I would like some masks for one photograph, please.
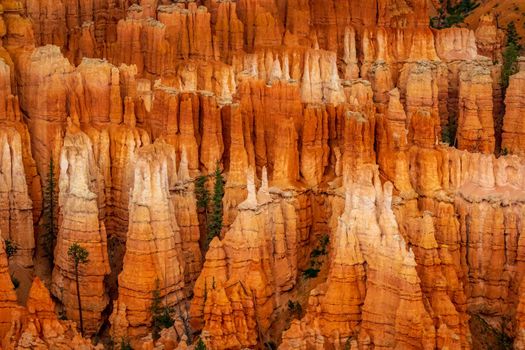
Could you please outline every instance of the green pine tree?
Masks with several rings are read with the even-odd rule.
[[[160,332],[162,329],[171,327],[174,323],[174,321],[170,314],[172,309],[167,306],[162,306],[160,292],[160,283],[158,279],[155,282],[156,286],[152,293],[152,304],[150,309],[152,314],[152,335],[154,340],[160,339]]]
[[[503,52],[503,59],[502,74],[501,78],[502,84],[504,91],[505,91],[509,84],[510,76],[518,72],[518,58],[520,54],[522,47],[519,42],[521,39],[516,30],[514,22],[510,22],[507,27],[507,37],[506,46]]]
[[[81,335],[84,336],[83,320],[81,299],[80,292],[79,275],[78,268],[79,264],[84,264],[88,263],[89,252],[84,248],[78,244],[74,242],[68,249],[68,256],[73,260],[75,271],[75,277],[78,303],[80,324]]]
[[[507,40],[506,41],[506,46],[513,45],[514,45],[521,51],[522,47],[520,43],[521,38],[517,32],[516,27],[514,22],[513,21],[508,24],[506,31]]]
[[[440,0],[441,6],[438,10],[438,16],[430,18],[430,25],[435,28],[442,29],[451,27],[460,23],[463,23],[466,17],[480,5],[477,1],[469,0],[463,0],[457,4],[453,5],[450,0]]]
[[[208,244],[215,237],[220,236],[223,224],[223,206],[222,201],[224,194],[224,179],[218,164],[214,173],[214,191],[212,199],[211,217],[209,221],[208,230]]]
[[[56,186],[54,170],[54,164],[53,157],[50,158],[49,168],[46,185],[43,192],[43,213],[42,217],[43,239],[44,250],[48,257],[52,266],[54,263],[54,251],[58,230],[56,226],[56,218],[55,214],[58,207],[56,195]]]
[[[205,230],[208,226],[208,219],[210,203],[210,195],[209,191],[207,187],[208,176],[202,175],[197,177],[194,181],[195,186],[194,189],[196,200],[197,208],[199,216],[199,222]],[[206,248],[208,236],[201,238],[202,247]]]
[[[18,249],[18,245],[11,240],[9,239],[7,239],[3,242],[5,242],[5,249],[8,259],[15,255],[17,253]]]
[[[203,209],[207,210],[207,209],[209,205],[210,196],[209,192],[206,187],[208,177],[203,175],[201,175],[195,179],[195,193],[197,201],[197,206],[199,209]]]
[[[133,350],[133,349],[130,343],[129,339],[125,338],[123,338],[121,339],[120,350]]]
[[[206,350],[206,346],[203,341],[202,338],[199,337],[199,338],[196,344],[194,349],[197,350]]]

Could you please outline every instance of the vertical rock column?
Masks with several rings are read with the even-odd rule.
[[[472,152],[493,153],[495,146],[493,111],[492,80],[489,69],[480,65],[479,64],[465,66],[460,74],[459,95],[459,111],[457,135],[458,148]]]
[[[22,155],[22,146],[20,134],[13,128],[6,128],[0,127],[0,228],[2,238],[10,240],[19,248],[12,261],[16,263],[19,267],[30,268],[33,266],[33,256],[35,245],[33,230],[32,202],[29,196],[26,180]]]
[[[503,123],[502,146],[502,150],[506,150],[511,153],[523,156],[525,155],[525,121],[523,117],[525,113],[525,70],[523,70],[518,73],[510,77],[510,81],[509,86],[506,91],[505,105],[506,105],[505,115]]]
[[[399,91],[395,89],[390,92],[388,108],[385,115],[379,115],[376,127],[376,140],[378,152],[377,161],[383,176],[394,184],[395,188],[400,194],[404,198],[413,196],[415,193],[410,183],[408,162],[407,117],[403,108],[399,100]]]
[[[130,200],[130,215],[123,269],[119,277],[119,299],[114,303],[113,312],[110,318],[112,335],[117,339],[121,337],[130,337],[132,341],[148,334],[152,319],[151,308],[154,290],[158,289],[162,305],[173,308],[179,316],[185,317],[180,305],[184,299],[184,261],[181,248],[181,239],[170,197],[169,184],[176,180],[176,175],[173,171],[175,164],[175,149],[167,144],[157,143],[142,148],[138,153],[135,165],[134,182]]]
[[[242,51],[243,47],[244,24],[238,19],[236,11],[236,2],[219,2],[217,10],[217,20],[215,25],[214,44],[214,49],[218,51],[215,55],[220,57],[220,59],[227,62],[231,61],[233,55]]]
[[[197,278],[202,268],[202,256],[199,243],[200,237],[197,203],[195,195],[194,181],[189,177],[188,161],[185,149],[183,149],[177,177],[177,182],[175,186],[171,188],[171,200],[174,210],[175,215],[180,231],[183,253],[185,261],[185,286],[188,290],[192,290],[193,284]]]
[[[304,118],[304,126],[302,130],[300,161],[300,167],[301,173],[304,178],[306,183],[311,186],[316,186],[321,182],[325,169],[328,165],[330,151],[328,143],[329,134],[328,119],[328,113],[322,108],[305,108],[303,112]]]
[[[225,112],[224,119],[230,119],[224,124],[229,126],[230,135],[229,140],[229,146],[227,143],[229,154],[227,159],[228,167],[228,175],[225,188],[225,193],[222,201],[224,209],[223,226],[227,228],[234,220],[237,214],[237,207],[246,197],[247,192],[246,187],[246,177],[249,167],[248,155],[246,149],[243,129],[247,127],[243,123],[242,116],[238,105],[232,105],[224,108]]]
[[[11,325],[11,321],[13,316],[13,312],[17,306],[17,300],[14,288],[8,270],[8,262],[7,255],[5,251],[5,244],[3,240],[0,240],[0,341],[4,338]]]
[[[362,321],[359,333],[359,345],[364,348],[434,349],[435,329],[431,318],[425,307],[413,252],[407,246],[401,235],[394,215],[391,208],[393,184],[386,182],[382,188],[377,171],[373,167],[361,168],[355,181],[350,185],[352,209],[350,215],[364,257],[368,265],[366,285],[366,295],[362,309]]]
[[[406,108],[408,128],[408,138],[409,142],[421,147],[432,148],[440,139],[439,95],[439,87],[437,73],[437,67],[427,61],[423,61],[412,65],[405,66],[402,76],[406,84]]]
[[[68,249],[72,244],[77,243],[89,252],[89,262],[79,265],[80,294],[82,302],[84,325],[86,334],[93,334],[98,330],[103,321],[101,314],[108,304],[108,297],[106,293],[104,280],[109,271],[106,230],[103,222],[99,220],[98,196],[103,195],[103,179],[94,160],[92,144],[88,136],[80,131],[78,126],[70,121],[65,137],[60,159],[59,196],[59,204],[61,216],[54,256],[55,260],[55,266],[52,276],[52,292],[64,305],[67,317],[78,322],[79,318],[74,263],[68,255]]]
[[[248,193],[247,199],[238,206],[239,213],[221,242],[217,237],[211,242],[204,266],[194,288],[194,296],[190,310],[193,329],[202,329],[206,342],[218,349],[252,347],[256,345],[258,336],[260,342],[264,342],[265,335],[269,332],[275,312],[278,306],[276,296],[291,290],[295,283],[297,267],[296,262],[296,251],[287,247],[297,247],[297,233],[296,225],[298,221],[294,211],[286,201],[272,200],[269,195],[266,176],[263,175],[263,185],[256,196],[253,174],[249,174],[247,183]]]
[[[358,326],[361,321],[361,309],[366,293],[365,284],[366,278],[364,266],[365,262],[351,217],[351,203],[347,200],[344,213],[339,217],[337,229],[334,234],[334,242],[331,253],[332,260],[326,282],[316,287],[310,294],[307,314],[302,320],[293,322],[290,328],[283,335],[282,349],[288,349],[311,348],[318,344],[323,344],[325,348],[332,346],[343,346],[347,343],[347,339],[357,334]],[[346,199],[352,199],[349,192]]]
[[[113,123],[108,127],[109,139],[109,153],[111,176],[111,199],[109,207],[111,215],[108,219],[108,233],[117,237],[125,242],[129,216],[129,200],[132,184],[133,186],[133,169],[138,150],[141,146],[150,144],[150,138],[146,131],[136,126],[136,120],[131,101],[128,97],[126,100],[125,117],[121,124]]]
[[[21,312],[15,313],[15,321],[12,322],[10,330],[4,340],[3,345],[5,349],[59,349],[70,350],[77,349],[94,350],[95,348],[90,339],[83,338],[75,328],[76,326],[74,322],[70,320],[59,320],[55,310],[55,305],[48,290],[40,279],[37,276],[33,281],[26,304],[27,310],[20,309]]]
[[[421,288],[428,301],[433,312],[432,316],[437,330],[437,339],[438,349],[448,345],[451,348],[469,348],[470,331],[468,321],[466,298],[463,287],[453,266],[450,252],[447,245],[437,245],[433,221],[430,211],[425,211],[421,216],[414,207],[415,203],[411,203],[397,208],[396,219],[402,224],[401,228],[405,238],[411,245],[417,265],[416,269],[421,280]]]
[[[68,103],[71,91],[78,82],[75,78],[74,68],[61,53],[59,47],[47,45],[34,50],[33,52],[25,53],[18,60],[18,64],[25,69],[20,70],[19,81],[20,103],[22,111],[28,116],[28,125],[31,136],[32,149],[37,165],[38,170],[40,174],[47,174],[49,169],[48,163],[53,151],[57,148],[62,138],[61,133],[66,123]],[[55,155],[55,165],[59,157]]]

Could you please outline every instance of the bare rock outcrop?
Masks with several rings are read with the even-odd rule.
[[[9,347],[88,347],[87,341],[78,337],[74,323],[57,321],[51,310],[54,306],[37,279],[26,310],[17,307],[9,275],[33,269],[50,288],[65,316],[78,322],[74,269],[66,250],[75,242],[89,250],[89,262],[79,267],[87,335],[91,336],[110,320],[109,334],[116,340],[129,337],[133,346],[148,349],[184,349],[196,334],[212,349],[259,347],[272,340],[285,349],[343,348],[466,349],[479,347],[476,328],[469,329],[469,315],[515,338],[515,348],[525,345],[524,253],[522,231],[525,168],[522,115],[525,111],[523,70],[511,77],[508,89],[501,85],[503,34],[499,12],[517,12],[504,0],[493,15],[488,13],[496,1],[485,1],[460,25],[444,29],[430,28],[427,20],[443,7],[439,0],[198,0],[55,0],[0,0],[0,231],[20,248],[4,265],[0,259],[0,276],[7,284],[0,286],[0,333],[11,332]],[[196,195],[195,178],[212,174],[217,168],[226,179],[221,234],[210,242]],[[55,213],[58,235],[52,277],[42,263],[41,240],[33,225],[45,224],[41,203],[50,201],[46,192],[52,158],[59,185],[59,207]],[[151,333],[151,305],[155,289],[170,308],[176,323],[154,340]],[[300,274],[310,266],[317,239],[330,236],[329,252],[317,278],[305,279]],[[287,301],[296,298],[307,312],[294,322],[285,317]],[[22,304],[30,287],[29,277],[16,292]]]
[[[479,54],[490,58],[494,61],[501,61],[502,57],[502,52],[504,44],[504,33],[497,25],[495,16],[491,13],[487,13],[480,17],[478,26],[475,31],[476,43]]]
[[[458,148],[468,150],[472,152],[492,153],[495,147],[493,110],[492,78],[489,69],[478,64],[474,63],[473,65],[465,66],[460,74],[459,93],[459,110],[457,136]]]
[[[18,310],[17,299],[14,287],[11,280],[8,267],[8,260],[4,240],[1,240],[0,245],[0,297],[0,340],[2,340],[6,335],[11,326],[11,322],[16,318],[14,313]]]
[[[3,346],[6,350],[17,349],[46,349],[50,348],[71,349],[100,349],[101,346],[94,346],[89,339],[82,338],[76,329],[76,324],[72,321],[67,321],[59,320],[55,312],[55,305],[48,290],[37,276],[32,283],[26,307],[21,313],[16,313],[17,319],[13,321],[7,336],[5,337]]]
[[[0,231],[3,239],[8,240],[18,248],[16,253],[12,258],[12,262],[22,268],[27,268],[31,269],[33,266],[33,256],[35,248],[35,241],[33,231],[33,222],[32,203],[26,179],[23,159],[22,142],[22,138],[16,129],[11,127],[0,127],[0,168],[2,169],[0,177],[0,204]]]
[[[153,298],[153,293],[156,289],[164,305],[182,313],[184,298],[184,258],[182,252],[180,233],[170,196],[170,185],[177,177],[173,171],[175,158],[174,148],[164,143],[156,143],[144,147],[139,150],[135,164],[134,181],[130,201],[130,219],[126,242],[126,252],[124,258],[123,269],[119,276],[119,296],[113,306],[113,313],[110,318],[112,335],[116,338],[129,337],[134,343],[147,334],[152,321],[151,305]]]
[[[391,208],[392,185],[387,183],[381,188],[377,174],[367,169],[363,169],[361,178],[353,185],[351,198],[352,212],[356,227],[356,233],[361,245],[364,257],[368,264],[367,279],[367,291],[362,311],[362,322],[357,342],[362,346],[393,347],[397,345],[417,349],[434,348],[436,333],[431,317],[425,307],[413,251],[409,249],[399,233],[398,226]],[[392,278],[386,280],[384,274],[391,269],[396,272],[388,273]],[[376,209],[379,217],[370,214]],[[381,331],[377,328],[377,323],[382,324]],[[377,203],[377,209],[372,203]],[[405,310],[412,310],[408,314]],[[384,295],[380,298],[375,296]]]
[[[297,252],[286,248],[295,246],[297,239],[295,210],[292,204],[284,199],[273,201],[268,197],[256,195],[253,177],[249,177],[247,199],[239,205],[239,213],[221,242],[217,237],[211,242],[202,271],[195,285],[193,298],[190,310],[192,326],[196,329],[201,329],[206,336],[206,340],[209,345],[218,348],[239,348],[256,344],[259,335],[268,331],[276,308],[275,293],[285,293],[293,287],[296,276]],[[266,187],[261,191],[269,191]]]
[[[18,65],[27,67],[20,72],[18,84],[20,95],[20,105],[22,110],[28,117],[28,126],[31,137],[32,150],[36,161],[39,174],[47,174],[49,166],[49,159],[54,155],[54,161],[58,164],[58,155],[53,153],[60,145],[62,132],[66,124],[66,120],[69,114],[67,108],[71,89],[75,87],[77,79],[74,72],[74,68],[62,54],[58,46],[44,46],[22,54],[18,59]]]
[[[332,346],[343,346],[348,343],[348,340],[357,334],[362,316],[362,308],[366,293],[366,283],[365,262],[355,230],[352,224],[351,213],[345,205],[345,212],[339,217],[336,231],[333,235],[335,242],[332,246],[330,270],[326,282],[312,290],[308,302],[307,315],[299,321],[293,321],[291,327],[283,335],[283,341],[279,349],[313,348],[317,346],[327,347]],[[351,194],[346,194],[350,198]]]
[[[505,115],[503,120],[502,149],[514,154],[522,156],[525,155],[525,145],[523,135],[525,126],[521,117],[525,109],[525,100],[523,96],[523,91],[525,91],[525,70],[523,70],[518,73],[510,77],[509,87],[507,89],[505,100]]]
[[[86,333],[91,334],[97,332],[102,322],[100,315],[110,301],[106,292],[104,279],[109,273],[109,265],[106,230],[100,212],[99,201],[104,189],[103,178],[95,162],[92,143],[87,135],[81,131],[75,121],[69,120],[69,124],[61,151],[59,185],[59,202],[61,217],[54,255],[55,266],[53,270],[52,285],[52,294],[63,303],[67,317],[78,322],[79,318],[74,263],[68,255],[68,250],[71,245],[77,243],[89,252],[88,262],[79,266],[80,293],[82,300],[83,313]]]

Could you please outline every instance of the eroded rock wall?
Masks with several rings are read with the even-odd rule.
[[[522,72],[513,76],[503,99],[500,81],[503,36],[491,15],[482,17],[475,31],[467,26],[440,30],[428,29],[428,14],[435,1],[324,1],[316,0],[164,1],[1,1],[0,23],[0,231],[20,247],[5,265],[5,272],[34,266],[35,239],[33,225],[39,223],[52,158],[58,184],[57,243],[50,289],[69,319],[78,321],[73,265],[66,252],[75,241],[88,249],[90,262],[79,269],[87,335],[93,335],[109,318],[113,338],[129,337],[135,346],[152,347],[191,343],[188,333],[198,332],[210,349],[243,348],[274,342],[284,349],[343,348],[469,349],[477,346],[468,324],[470,315],[483,318],[490,326],[515,338],[517,349],[523,344],[523,270],[521,225],[523,215]],[[64,346],[74,328],[56,321],[43,286],[36,279],[29,297],[28,316],[12,334],[13,343],[23,348],[39,344]],[[206,243],[211,208],[198,207],[195,178],[212,174],[218,168],[225,179],[221,235]],[[151,329],[151,300],[158,280],[160,297],[170,306],[177,325],[166,330],[158,341],[147,337]],[[321,267],[312,253],[323,236],[331,238]],[[286,306],[293,299],[301,303],[304,312],[292,321]],[[13,307],[15,300],[8,282],[5,308]],[[45,333],[47,319],[58,330],[56,339]],[[314,265],[319,274],[309,280],[303,273]],[[1,312],[0,326],[10,324]],[[47,283],[45,272],[35,269]]]

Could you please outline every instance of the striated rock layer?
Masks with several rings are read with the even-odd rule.
[[[19,248],[9,259],[0,254],[0,293],[0,336],[10,333],[5,348],[89,348],[74,330],[74,323],[57,321],[50,298],[38,278],[29,293],[33,270],[50,289],[66,318],[79,323],[74,268],[66,250],[75,242],[89,251],[89,262],[80,266],[80,291],[87,334],[97,339],[130,340],[135,348],[185,348],[199,335],[210,349],[254,348],[274,343],[284,349],[478,349],[486,339],[468,325],[481,319],[494,330],[514,338],[517,350],[525,345],[525,302],[522,230],[524,194],[523,121],[524,69],[511,77],[508,88],[501,85],[504,34],[499,16],[483,13],[498,1],[484,1],[465,24],[443,29],[428,28],[428,18],[443,6],[438,0],[310,0],[168,1],[0,0],[0,232]],[[59,201],[54,213],[58,233],[54,265],[49,270],[41,261],[42,226],[50,204],[47,188],[52,162]],[[212,174],[218,168],[225,180],[224,196],[205,205],[195,178]],[[176,322],[153,340],[151,306],[156,289]],[[207,242],[209,223],[222,219],[220,235]],[[514,13],[508,1],[497,8]],[[222,218],[213,215],[217,205],[222,204]],[[318,243],[324,241],[326,254],[319,253]],[[15,305],[23,304],[29,295],[26,310]]]
[[[436,331],[429,313],[426,308],[414,257],[412,250],[407,248],[401,236],[391,207],[392,193],[392,185],[387,182],[382,190],[376,171],[369,167],[359,168],[359,176],[347,191],[343,214],[338,221],[337,229],[334,234],[335,244],[331,253],[332,262],[326,284],[311,292],[307,314],[301,321],[294,321],[290,329],[284,333],[281,348],[286,349],[312,348],[320,344],[325,348],[332,346],[344,346],[349,343],[362,348],[376,347],[381,348],[434,349],[436,338]],[[368,265],[365,273],[364,263]]]
[[[294,248],[298,242],[297,219],[294,204],[285,199],[271,200],[267,185],[267,179],[263,177],[263,184],[256,195],[253,174],[248,176],[248,198],[239,205],[239,213],[222,241],[215,237],[211,242],[202,271],[196,282],[190,310],[191,324],[195,329],[201,329],[206,336],[205,342],[215,348],[239,348],[256,345],[259,335],[269,331],[272,320],[272,315],[277,307],[275,298],[279,294],[288,292],[295,284],[297,265],[297,252]]]
[[[506,107],[505,114],[503,121],[502,146],[500,147],[510,153],[522,156],[525,154],[525,147],[523,137],[524,127],[522,115],[525,110],[525,101],[523,95],[523,91],[525,91],[525,70],[522,70],[509,78],[509,86],[506,93],[505,102]]]
[[[54,255],[55,265],[52,278],[52,294],[62,302],[67,317],[78,322],[79,318],[75,277],[75,270],[73,261],[68,255],[68,248],[75,243],[86,249],[89,255],[87,264],[79,264],[78,269],[85,330],[88,335],[97,332],[102,322],[100,314],[106,307],[109,300],[106,292],[104,280],[109,273],[109,264],[107,246],[107,237],[98,201],[103,201],[103,179],[93,157],[93,146],[88,136],[81,131],[74,121],[69,120],[69,124],[61,151],[60,166],[59,201],[61,218]]]
[[[88,339],[82,338],[76,329],[75,323],[71,321],[60,321],[55,313],[55,305],[51,298],[50,294],[40,279],[37,276],[32,283],[27,302],[26,309],[20,308],[20,312],[15,313],[16,320],[12,322],[11,327],[3,342],[4,349],[49,349],[53,348],[62,349],[94,349],[99,348],[92,345]]]
[[[17,299],[8,269],[8,260],[3,239],[0,245],[0,279],[1,283],[0,296],[0,340],[4,338],[7,334],[12,322],[15,318],[15,313],[18,308]]]
[[[175,155],[173,147],[163,143],[156,143],[140,149],[135,163],[134,182],[130,202],[130,221],[126,243],[126,250],[122,271],[119,275],[119,296],[113,306],[113,313],[110,318],[112,335],[117,339],[130,337],[134,339],[147,335],[152,320],[151,307],[153,292],[157,290],[164,306],[180,311],[184,300],[184,272],[185,262],[182,251],[180,231],[174,213],[169,191],[170,185],[176,179],[175,164]]]
[[[33,231],[33,222],[32,203],[26,179],[24,166],[22,146],[22,138],[18,131],[12,127],[0,127],[0,140],[1,164],[2,174],[0,180],[3,186],[0,190],[0,224],[0,228],[3,238],[10,241],[18,247],[18,251],[12,258],[12,262],[24,268],[31,268],[33,265],[33,257],[35,246],[35,241]]]

